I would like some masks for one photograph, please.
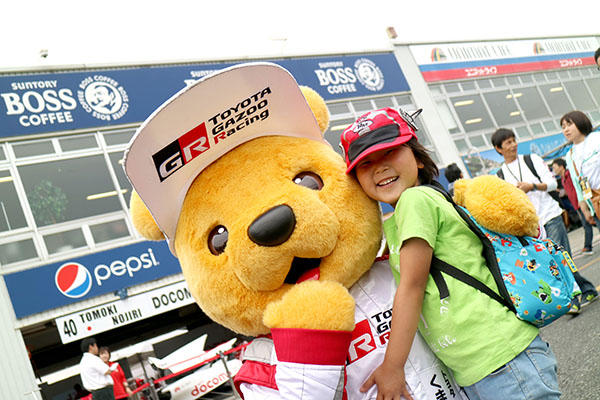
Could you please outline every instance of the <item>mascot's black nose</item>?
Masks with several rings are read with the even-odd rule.
[[[262,246],[275,246],[284,243],[291,235],[294,229],[296,221],[293,211],[288,205],[280,205],[270,209],[255,219],[248,228],[248,237],[255,243]]]

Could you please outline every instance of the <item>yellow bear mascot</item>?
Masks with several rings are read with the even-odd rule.
[[[131,197],[131,214],[137,229],[147,239],[168,241],[171,251],[178,257],[185,279],[199,306],[211,319],[238,333],[257,337],[245,351],[244,365],[236,376],[236,386],[245,399],[375,399],[376,385],[364,394],[358,389],[383,359],[389,333],[395,284],[387,260],[375,258],[381,246],[381,216],[377,204],[368,198],[354,180],[345,174],[345,163],[322,137],[329,121],[325,102],[311,89],[300,89],[290,73],[275,64],[250,63],[225,69],[183,90],[154,112],[139,129],[126,155],[125,168],[137,194]],[[406,371],[407,383],[415,399],[450,398],[462,395],[450,376],[417,333]]]

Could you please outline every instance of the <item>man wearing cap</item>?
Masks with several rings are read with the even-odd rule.
[[[82,383],[85,388],[92,393],[92,400],[115,400],[113,389],[113,381],[110,374],[117,368],[118,363],[113,364],[111,368],[98,357],[98,347],[95,338],[84,338],[81,343],[81,348],[83,355],[79,365]]]

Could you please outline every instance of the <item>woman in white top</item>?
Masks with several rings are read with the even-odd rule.
[[[589,118],[581,111],[571,111],[561,118],[560,122],[565,138],[573,144],[567,155],[566,160],[572,183],[577,193],[579,206],[587,221],[592,225],[594,220],[600,230],[600,217],[594,213],[594,209],[589,199],[584,198],[584,186],[588,184],[591,189],[600,189],[600,132],[592,132],[592,124]],[[581,306],[598,299],[598,293],[592,283],[577,281],[582,291]]]
[[[571,179],[576,190],[579,204],[587,221],[592,224],[595,221],[600,230],[600,219],[596,216],[590,201],[584,198],[584,191],[582,187],[582,181],[586,181],[591,189],[600,189],[600,132],[592,132],[592,124],[589,118],[581,111],[571,111],[561,118],[560,122],[565,138],[573,144],[566,156],[567,167],[570,172]]]

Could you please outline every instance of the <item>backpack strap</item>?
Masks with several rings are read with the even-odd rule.
[[[439,272],[443,272],[471,286],[487,295],[501,304],[507,306],[507,305],[504,299],[486,285],[472,276],[457,268],[434,256],[432,260],[431,268],[440,276]],[[443,299],[449,296],[449,294],[446,283],[444,281],[440,291],[440,287],[436,281],[436,284],[440,293],[440,299]],[[432,273],[434,280],[436,279],[434,273]]]
[[[485,235],[463,209],[457,205],[439,183],[434,181],[431,185],[424,185],[441,193],[447,201],[451,203],[457,212],[465,222],[470,229],[479,239],[482,244],[482,255],[500,293],[500,296],[490,288],[465,272],[441,260],[434,255],[431,263],[430,271],[433,271],[432,276],[440,294],[440,298],[443,295],[448,298],[449,294],[446,283],[438,284],[443,278],[439,272],[443,272],[471,286],[489,296],[516,313],[516,309],[504,284],[498,263],[496,254],[492,244]]]
[[[503,163],[501,166],[496,173],[496,174],[500,179],[504,180],[504,174],[502,169],[502,165],[504,165]]]
[[[525,163],[534,176],[541,182],[543,182],[542,181],[539,175],[536,170],[534,165],[530,154],[527,154],[523,156],[523,158]]]

